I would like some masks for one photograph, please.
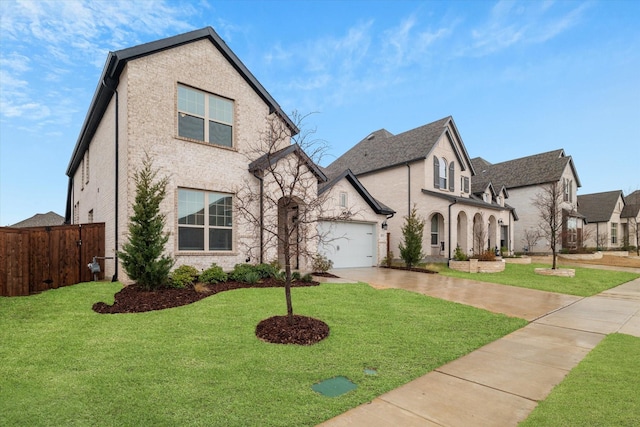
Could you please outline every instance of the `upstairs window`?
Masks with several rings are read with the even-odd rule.
[[[183,86],[178,86],[178,136],[228,147],[233,147],[233,114],[234,106],[233,101]]]
[[[566,202],[572,202],[573,196],[572,198],[573,181],[569,179],[565,178],[563,178],[564,195],[563,200]]]
[[[447,180],[448,172],[447,163],[446,159],[440,157],[439,162],[439,188],[444,189],[448,188],[447,187]]]
[[[346,208],[347,206],[347,193],[345,192],[340,192],[339,197],[339,206],[343,208]]]

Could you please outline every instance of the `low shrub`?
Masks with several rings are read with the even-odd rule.
[[[466,261],[468,260],[468,256],[463,252],[459,245],[457,245],[454,254],[454,260],[459,261]]]
[[[271,278],[275,277],[279,270],[279,268],[272,264],[262,263],[255,266],[255,271],[259,273],[262,279],[263,278]]]
[[[244,275],[240,281],[244,283],[250,284],[254,284],[258,283],[261,279],[262,278],[259,272],[257,271],[249,271],[244,274]]]
[[[292,281],[296,281],[301,280],[302,275],[301,274],[299,271],[293,271],[291,275]]]
[[[333,261],[328,259],[327,257],[321,254],[317,254],[313,259],[312,266],[313,271],[320,273],[325,273],[333,267]]]
[[[494,251],[490,250],[485,250],[476,257],[479,261],[494,261],[496,260],[496,256]]]
[[[172,287],[179,288],[183,288],[194,283],[198,277],[199,273],[195,267],[188,265],[182,265],[169,274],[170,282]]]
[[[233,269],[228,276],[229,280],[243,282],[246,274],[251,273],[256,273],[259,275],[256,270],[254,265],[248,264],[236,264]]]
[[[387,255],[382,261],[382,265],[387,266],[385,267],[390,267],[393,265],[394,255],[393,251],[389,251],[388,250]]]
[[[221,267],[214,263],[209,268],[205,270],[200,274],[199,279],[202,282],[210,284],[214,284],[227,281],[228,277],[227,273],[225,273]]]
[[[301,281],[307,283],[309,283],[313,281],[313,278],[311,274],[307,273],[301,277]]]

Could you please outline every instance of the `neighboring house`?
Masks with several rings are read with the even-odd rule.
[[[563,213],[562,248],[574,249],[582,245],[582,230],[584,219],[582,215],[578,213],[576,191],[581,186],[579,178],[571,156],[566,156],[562,149],[552,151],[538,154],[495,164],[490,163],[482,158],[476,158],[472,160],[477,175],[474,179],[480,182],[492,182],[492,186],[507,189],[509,197],[509,205],[517,209],[519,220],[514,226],[513,247],[516,251],[521,252],[526,250],[533,253],[538,252],[549,252],[549,242],[544,238],[538,239],[537,244],[529,248],[524,236],[527,231],[535,232],[540,230],[540,214],[533,201],[538,199],[544,186],[555,184],[561,185],[563,194],[562,207]]]
[[[161,205],[169,238],[165,251],[176,260],[176,265],[189,264],[201,269],[209,267],[214,262],[226,269],[231,269],[237,263],[282,260],[281,247],[263,247],[262,233],[238,214],[237,192],[244,182],[255,195],[270,191],[273,182],[263,182],[260,172],[271,163],[262,159],[251,158],[256,143],[262,141],[271,120],[278,121],[291,137],[299,131],[277,103],[211,27],[114,52],[110,52],[89,108],[67,170],[69,178],[66,218],[68,223],[104,222],[106,231],[106,256],[112,258],[127,240],[128,225],[136,195],[134,173],[140,169],[146,152],[153,160],[153,166],[168,179],[167,196]],[[284,162],[304,154],[287,139],[282,142],[276,161]],[[308,187],[312,190],[327,179],[322,171],[311,162],[306,165],[315,179]],[[127,281],[115,261],[107,260],[104,274]],[[287,220],[292,213],[278,211],[271,221]],[[256,199],[254,213],[263,214]],[[297,266],[304,270],[306,259]]]
[[[415,206],[419,215],[425,220],[423,247],[426,257],[443,259],[452,258],[457,245],[466,255],[502,246],[511,251],[513,242],[513,225],[517,218],[514,209],[505,202],[510,195],[503,189],[488,185],[477,194],[472,194],[472,179],[476,173],[452,117],[448,116],[435,122],[395,135],[383,129],[370,134],[327,167],[327,176],[335,176],[349,168],[360,182],[379,200],[397,210],[399,214],[387,220],[389,236],[389,250],[399,257],[398,247],[403,238],[401,229],[405,218]]]
[[[63,225],[66,219],[53,211],[49,211],[48,213],[42,214],[37,214],[29,218],[9,226],[15,228],[41,227],[48,226],[56,226]]]
[[[637,190],[623,198],[625,201],[625,205],[620,216],[623,229],[622,233],[623,239],[623,246],[634,246],[637,248],[640,244],[640,190]]]
[[[626,222],[621,221],[621,214],[625,206],[625,200],[621,190],[581,195],[577,199],[579,212],[586,218],[584,245],[588,247],[596,247],[600,249],[618,248],[623,245],[623,236],[627,235],[626,226]]]
[[[324,206],[324,212],[328,217],[335,218],[342,216],[348,216],[349,220],[320,221],[319,230],[323,238],[318,251],[329,258],[333,263],[333,268],[352,267],[368,267],[378,265],[387,254],[387,219],[393,217],[395,211],[373,198],[367,190],[350,170],[346,170],[320,185],[319,194],[329,193]]]

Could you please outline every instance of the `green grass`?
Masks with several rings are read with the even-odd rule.
[[[570,372],[563,382],[556,386],[549,396],[537,406],[530,415],[520,426],[640,426],[640,383],[638,371],[640,364],[640,338],[619,334],[613,334],[608,336],[575,368]]]
[[[255,325],[262,319],[285,312],[283,289],[244,289],[221,293],[187,306],[167,310],[135,314],[99,315],[90,309],[96,301],[112,302],[119,283],[88,283],[49,291],[29,297],[0,298],[0,425],[123,426],[127,425],[286,426],[312,426],[376,397],[525,325],[526,321],[400,290],[375,290],[364,284],[334,285],[293,289],[294,312],[319,318],[330,324],[331,336],[314,346],[289,346],[264,343],[254,336]],[[312,392],[312,384],[342,374],[357,384],[358,389],[333,399]],[[364,368],[377,369],[378,376],[365,375]]]
[[[575,278],[538,275],[534,273],[534,268],[549,268],[549,265],[537,264],[512,264],[506,263],[504,272],[496,273],[465,273],[445,268],[441,269],[439,274],[449,276],[469,279],[477,281],[494,283],[540,290],[560,293],[581,296],[591,296],[640,277],[640,275],[634,273],[605,270],[600,270],[576,267],[570,267],[575,269]]]

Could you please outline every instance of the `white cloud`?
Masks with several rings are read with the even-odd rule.
[[[500,0],[492,9],[486,22],[471,30],[471,45],[463,50],[463,55],[480,56],[491,54],[518,44],[534,44],[543,43],[561,34],[579,23],[585,10],[590,6],[586,4],[581,4],[567,11],[560,9],[567,5],[573,6],[575,3],[564,3],[556,4],[550,1],[542,2],[515,2],[508,0]]]

